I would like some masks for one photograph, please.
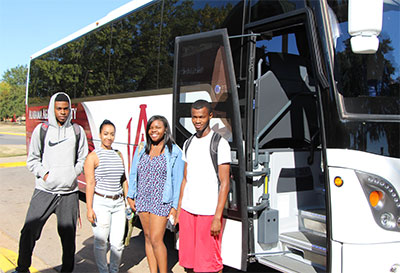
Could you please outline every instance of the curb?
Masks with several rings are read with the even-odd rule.
[[[11,135],[22,136],[26,136],[26,134],[24,133],[14,133],[4,132],[0,132],[0,134]]]
[[[0,230],[0,273],[9,273],[14,271],[17,265],[17,260],[18,254],[14,251],[18,251],[18,242],[16,241],[7,234]],[[43,271],[51,273],[57,273],[52,268],[39,258],[33,254],[32,257],[32,265],[29,269],[31,273],[41,273],[37,268],[41,269]]]
[[[14,251],[4,248],[0,247],[0,271],[6,273],[11,272],[15,269],[17,265],[18,255]],[[31,266],[28,270],[32,273],[38,273],[39,271],[35,268]]]
[[[27,156],[28,155],[22,155],[20,156],[1,157],[0,158],[0,168],[16,167],[25,166],[26,166]]]
[[[25,166],[26,166],[26,162],[8,162],[6,163],[0,163],[0,168],[16,167]]]

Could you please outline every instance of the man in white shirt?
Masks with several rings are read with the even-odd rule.
[[[222,272],[223,266],[221,255],[221,242],[222,236],[221,232],[223,211],[229,190],[230,176],[230,164],[231,160],[229,143],[223,138],[219,139],[217,154],[218,175],[211,156],[210,147],[213,136],[216,133],[211,129],[209,124],[210,120],[213,116],[210,104],[204,100],[198,100],[191,106],[191,115],[193,124],[196,130],[196,135],[184,144],[183,160],[185,161],[184,177],[182,181],[177,216],[179,223],[180,236],[179,243],[179,263],[189,271],[200,272]]]

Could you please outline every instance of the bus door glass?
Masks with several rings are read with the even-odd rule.
[[[210,123],[210,127],[215,131],[221,134],[230,144],[232,151],[232,171],[234,175],[239,170],[239,153],[242,153],[242,136],[236,86],[231,56],[227,34],[225,30],[218,30],[197,34],[177,37],[176,41],[175,58],[174,91],[174,132],[177,143],[182,147],[185,140],[196,132],[191,120],[191,104],[200,98],[210,102],[212,106],[214,116]],[[239,175],[235,175],[226,209],[230,210],[229,215],[240,219],[239,191],[238,184],[240,177]]]
[[[247,226],[242,228],[242,224],[246,226],[245,182],[243,158],[243,142],[237,89],[229,41],[226,28],[212,31],[178,37],[175,41],[174,80],[174,127],[174,137],[181,148],[185,140],[196,132],[191,120],[191,104],[199,99],[203,99],[211,103],[213,111],[213,117],[210,123],[211,128],[222,135],[229,143],[231,148],[231,184],[227,202],[225,206],[224,216],[227,222],[223,237],[231,232],[229,224],[236,225],[237,246],[223,247],[222,252],[224,258],[224,249],[237,249],[235,253],[224,259],[225,265],[230,258],[233,263],[240,263],[232,266],[237,268],[241,267],[242,258],[247,256],[247,243],[245,239]],[[242,238],[239,234],[245,232]]]

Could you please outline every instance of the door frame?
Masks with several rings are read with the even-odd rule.
[[[233,167],[238,169],[236,180],[239,185],[239,189],[238,198],[240,218],[242,228],[241,257],[241,269],[246,271],[248,258],[248,235],[249,231],[247,205],[247,193],[245,169],[245,163],[242,126],[241,121],[238,94],[234,68],[230,44],[227,29],[217,29],[217,30],[181,36],[175,38],[175,46],[173,80],[173,135],[176,136],[177,132],[180,128],[178,111],[183,112],[186,116],[190,116],[190,105],[186,104],[180,104],[179,99],[179,86],[178,82],[179,72],[179,54],[182,44],[190,42],[197,41],[208,39],[215,37],[219,37],[222,42],[225,63],[230,92],[230,102],[232,103],[231,120],[233,142],[236,153],[237,164]],[[230,219],[226,209],[224,211],[224,218]],[[185,133],[181,131],[182,135]]]

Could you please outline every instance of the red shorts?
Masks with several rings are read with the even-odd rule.
[[[222,232],[217,237],[211,236],[211,224],[214,216],[192,214],[182,209],[179,218],[179,264],[186,268],[193,269],[194,272],[217,272],[223,269],[223,265],[221,255],[221,246]]]

